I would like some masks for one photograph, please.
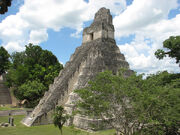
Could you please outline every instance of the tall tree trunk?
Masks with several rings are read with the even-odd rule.
[[[63,135],[62,129],[60,129],[60,131],[61,135]]]

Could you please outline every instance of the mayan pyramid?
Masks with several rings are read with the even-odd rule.
[[[82,45],[76,49],[74,53],[70,58],[69,62],[67,62],[63,70],[59,74],[59,76],[54,79],[54,83],[49,86],[49,91],[46,92],[43,97],[30,115],[29,115],[21,122],[27,126],[47,124],[52,122],[51,113],[55,107],[55,106],[60,105],[64,106],[68,113],[71,113],[73,109],[73,105],[72,102],[76,100],[76,95],[73,94],[73,90],[77,89],[82,88],[88,85],[88,81],[93,79],[98,73],[107,70],[111,70],[115,74],[121,68],[125,68],[129,69],[129,65],[125,59],[124,55],[120,53],[120,51],[115,41],[114,36],[114,27],[112,23],[112,17],[110,13],[110,9],[102,8],[95,14],[94,22],[88,27],[83,30],[83,38]],[[80,128],[87,129],[88,127],[88,123],[92,120],[78,116],[74,118],[68,123]],[[129,70],[129,74],[133,71]]]

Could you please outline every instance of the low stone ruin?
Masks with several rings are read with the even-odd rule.
[[[13,117],[9,117],[8,119],[8,123],[4,122],[5,123],[0,123],[0,127],[6,127],[15,126],[14,123],[14,118]]]

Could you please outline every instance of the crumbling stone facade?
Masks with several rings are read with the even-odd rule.
[[[12,104],[12,101],[9,88],[5,85],[5,82],[4,77],[5,79],[4,75],[0,75],[0,105],[11,104]]]
[[[125,59],[124,55],[120,53],[120,51],[114,39],[114,27],[112,23],[112,17],[109,10],[105,8],[101,8],[96,14],[93,22],[90,27],[85,28],[83,32],[83,39],[81,47],[76,48],[75,53],[71,57],[69,62],[67,62],[64,68],[60,73],[59,76],[54,79],[54,83],[49,86],[49,91],[46,92],[44,96],[36,107],[31,114],[24,119],[22,123],[28,126],[52,123],[50,114],[56,105],[61,105],[65,106],[67,113],[71,114],[74,108],[74,102],[78,101],[78,96],[72,92],[73,90],[82,88],[87,86],[89,81],[93,79],[97,74],[97,73],[102,72],[106,70],[111,70],[115,75],[119,69],[123,67],[129,69],[129,65]],[[71,120],[67,122],[67,126],[72,124],[78,128],[94,130],[100,129],[99,127],[93,128],[91,126],[92,124],[99,125],[102,121],[98,119],[92,119],[78,115],[75,115]],[[133,71],[129,70],[128,75]]]
[[[104,8],[102,8],[102,9],[98,11],[95,15],[94,21],[91,25],[91,26],[84,29],[83,32],[83,43],[91,42],[93,40],[105,38],[114,39],[114,27],[112,23],[112,16],[110,15],[110,11]]]

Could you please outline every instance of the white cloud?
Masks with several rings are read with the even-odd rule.
[[[29,24],[20,17],[20,14],[15,14],[17,15],[11,15],[9,16],[4,20],[0,23],[0,37],[1,39],[6,41],[7,43],[10,40],[17,40],[18,38],[22,38],[24,35],[25,31],[28,27]]]
[[[116,38],[120,38],[124,36],[128,36],[134,33],[135,38],[132,42],[128,44],[120,45],[121,52],[124,53],[132,69],[134,69],[139,72],[147,72],[145,73],[154,72],[160,70],[168,69],[170,71],[174,71],[178,72],[178,67],[172,59],[167,58],[161,61],[157,60],[154,56],[154,52],[159,48],[162,48],[162,42],[170,36],[173,35],[180,35],[180,14],[168,21],[168,15],[170,10],[178,8],[177,0],[134,0],[130,6],[126,7],[126,0],[89,0],[89,2],[85,2],[84,0],[24,0],[24,4],[20,7],[19,12],[15,15],[11,15],[5,18],[0,24],[0,40],[2,40],[2,45],[6,47],[10,51],[21,51],[24,49],[24,45],[28,44],[30,42],[38,44],[44,41],[48,40],[48,35],[47,30],[51,29],[55,31],[59,31],[63,28],[66,27],[77,30],[76,32],[71,34],[71,36],[78,37],[83,28],[83,23],[93,19],[94,15],[97,10],[103,6],[110,9],[112,14],[116,16],[113,21],[115,26],[115,32]]]
[[[39,44],[40,43],[47,40],[48,38],[48,34],[46,29],[41,29],[39,30],[31,30],[30,34],[30,38],[29,43]]]
[[[155,73],[158,71],[162,71],[167,70],[171,72],[179,72],[179,68],[177,64],[175,64],[175,60],[172,59],[167,57],[166,58],[162,60],[158,60],[154,55],[154,51],[153,47],[148,47],[150,46],[146,45],[146,41],[142,41],[138,42],[134,41],[129,44],[126,43],[125,45],[119,45],[120,51],[124,54],[125,54],[126,59],[129,63],[130,64],[130,68],[138,72],[139,73],[144,73],[148,74]],[[147,48],[145,47],[139,48],[139,45],[143,45],[147,46]],[[156,46],[154,43],[152,46]]]
[[[86,13],[82,16],[88,20],[93,18],[95,13],[102,7],[105,7],[111,10],[111,13],[117,15],[121,13],[122,11],[126,9],[126,0],[89,0],[89,1],[86,12]]]
[[[117,32],[116,35],[117,37],[121,37],[121,36],[130,34],[131,33],[135,33],[140,30],[149,25],[158,22],[163,19],[166,19],[170,10],[176,8],[177,8],[178,4],[177,5],[177,0],[138,0],[134,0],[132,4],[133,5],[128,6],[126,10],[121,14],[115,17],[114,20],[114,24]]]
[[[6,46],[5,45],[5,49],[10,51],[11,52],[15,51],[14,50],[22,51],[26,48],[23,46],[21,46],[21,41],[18,41],[14,42],[8,42]]]
[[[83,0],[24,0],[24,4],[20,8],[18,14],[9,16],[3,20],[0,24],[0,38],[2,41],[4,46],[7,46],[11,42],[17,42],[16,46],[15,46],[10,49],[11,46],[6,47],[10,50],[19,51],[22,46],[30,42],[40,43],[47,40],[48,36],[47,31],[48,29],[52,29],[55,31],[59,31],[65,27],[71,28],[77,30],[77,31],[71,35],[77,37],[82,30],[83,23],[92,19],[96,11],[103,6],[111,9],[114,14],[118,14],[124,9],[126,8],[126,4],[125,0],[110,0],[112,1],[106,0],[89,0],[88,3]]]
[[[171,72],[179,72],[178,64],[176,64],[174,60],[170,58],[166,58],[162,60],[158,60],[154,55],[154,53],[157,49],[162,48],[162,42],[170,36],[175,36],[180,34],[180,13],[174,18],[168,20],[168,15],[171,9],[178,8],[177,0],[159,0],[161,1],[153,0],[149,1],[143,0],[139,1],[135,0],[123,13],[118,16],[114,17],[114,21],[116,32],[116,38],[120,38],[123,36],[128,36],[131,34],[135,34],[135,39],[131,43],[127,44],[119,45],[121,52],[124,53],[127,60],[130,64],[130,68],[141,73],[154,73],[158,71],[167,70]]]

